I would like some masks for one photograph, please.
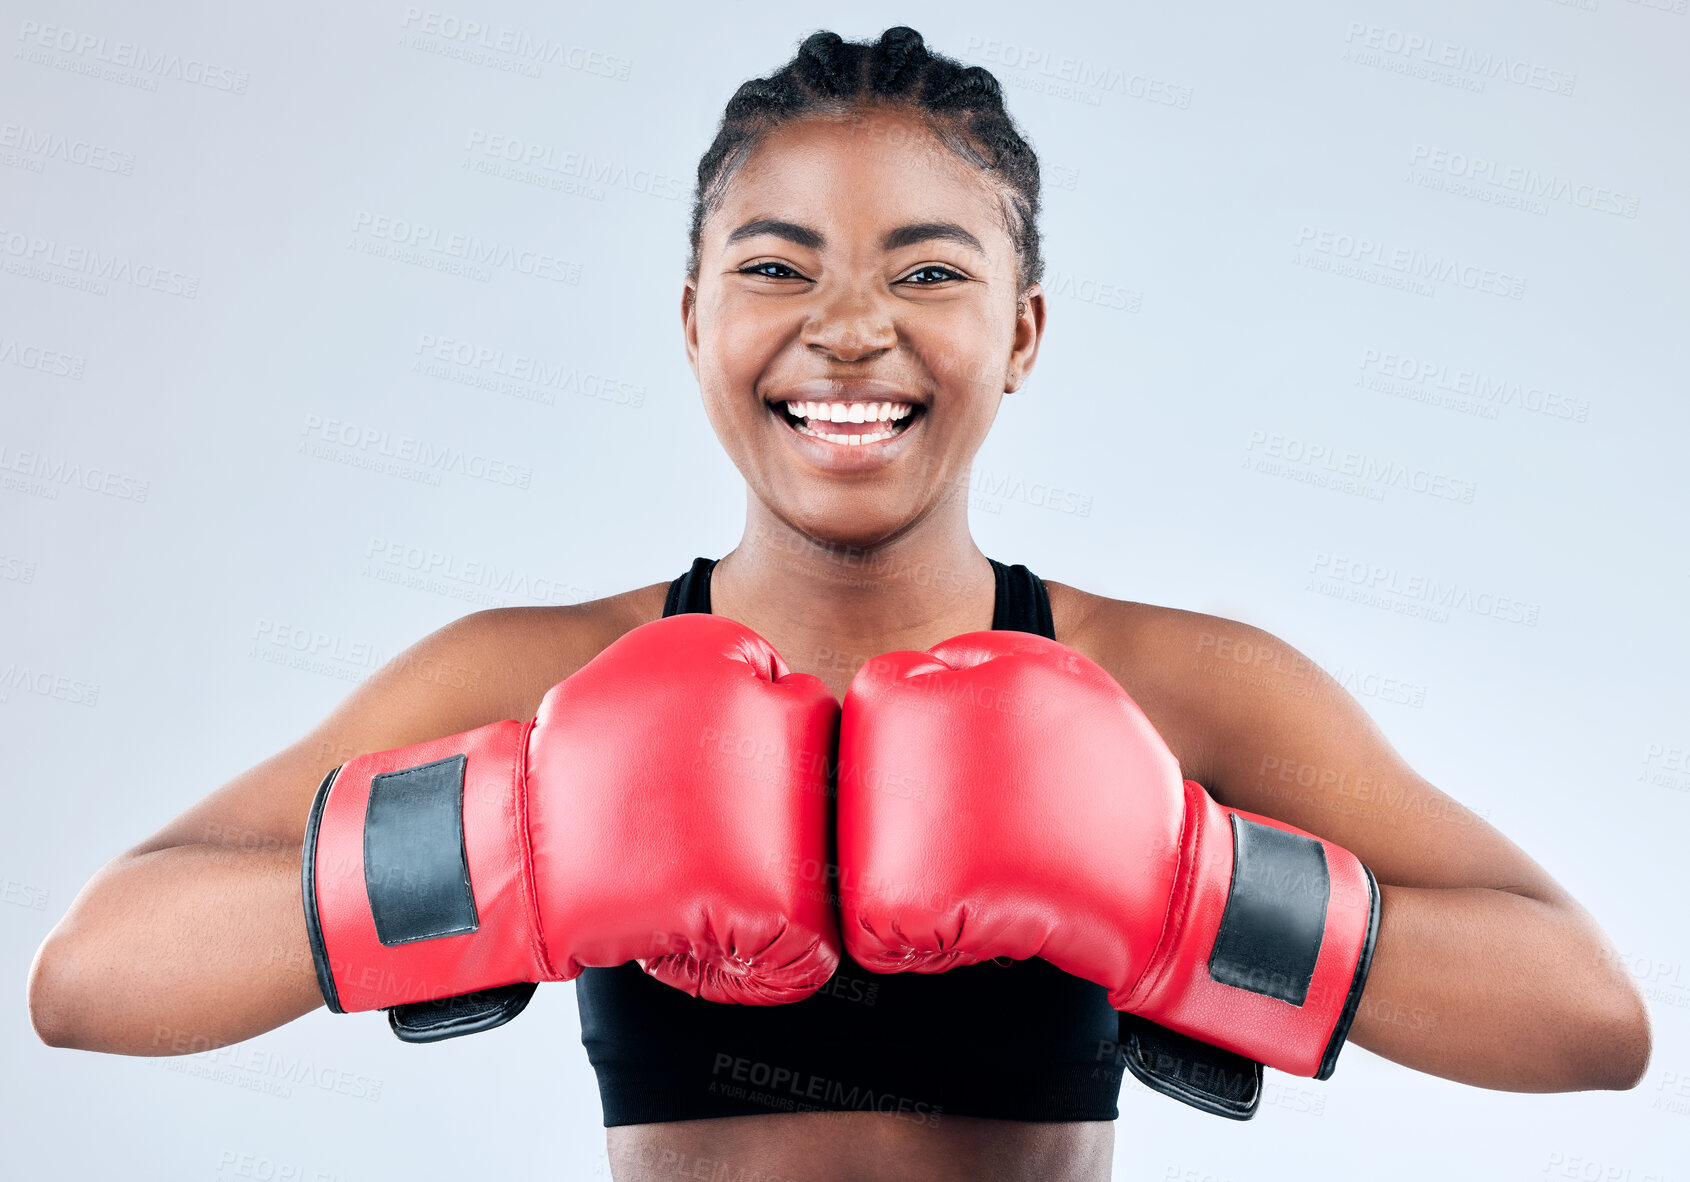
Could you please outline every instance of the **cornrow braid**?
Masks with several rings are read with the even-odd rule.
[[[873,107],[893,107],[918,114],[947,148],[975,167],[992,174],[1003,195],[1005,225],[1017,255],[1019,292],[1042,279],[1044,269],[1038,220],[1040,208],[1040,171],[1037,156],[1005,108],[1001,86],[990,72],[929,51],[917,30],[902,26],[886,29],[877,42],[848,42],[832,31],[818,31],[804,40],[792,60],[768,77],[745,81],[728,101],[715,138],[698,165],[690,232],[689,277],[697,279],[702,225],[718,209],[735,174],[771,130],[808,116],[842,116]]]

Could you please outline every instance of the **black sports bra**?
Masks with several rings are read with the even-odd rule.
[[[836,973],[819,992],[799,1003],[779,1006],[734,1006],[700,1000],[650,977],[635,964],[583,971],[576,983],[583,1042],[598,1079],[606,1127],[714,1117],[825,1110],[876,1111],[931,1124],[947,1114],[1025,1121],[1115,1120],[1122,1073],[1118,1020],[1103,987],[1066,974],[1043,960],[979,964],[936,974],[875,974],[844,954]],[[1028,569],[993,562],[996,590],[993,628],[1055,636],[1046,587]],[[663,615],[710,611],[709,582],[715,562],[701,557],[670,588]]]

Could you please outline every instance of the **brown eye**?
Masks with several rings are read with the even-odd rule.
[[[965,277],[951,269],[935,265],[930,265],[919,269],[904,278],[903,282],[912,282],[917,286],[931,286],[941,282],[964,279]],[[917,276],[932,276],[933,278],[918,280]]]
[[[784,264],[772,261],[754,264],[739,270],[739,274],[756,275],[777,279],[792,278],[803,278],[797,272]]]

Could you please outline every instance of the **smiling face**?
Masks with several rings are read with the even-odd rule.
[[[1018,388],[1034,362],[1045,317],[1040,289],[1018,290],[1017,260],[991,176],[949,151],[915,115],[876,109],[843,117],[810,117],[770,132],[743,165],[702,230],[698,275],[682,296],[687,349],[714,431],[759,500],[774,514],[810,538],[867,547],[893,539],[946,503],[966,516],[961,489],[1004,393]]]

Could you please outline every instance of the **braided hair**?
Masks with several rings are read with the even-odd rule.
[[[1000,84],[990,71],[929,52],[919,32],[901,25],[884,31],[877,42],[847,42],[834,32],[820,30],[804,40],[793,59],[769,77],[749,80],[739,87],[726,106],[716,137],[699,162],[690,233],[689,278],[697,279],[702,223],[718,209],[734,176],[770,130],[809,116],[845,116],[871,107],[900,109],[917,114],[949,150],[998,181],[1007,231],[1016,252],[1019,292],[1042,279],[1044,267],[1037,221],[1040,208],[1040,172],[1037,156],[1005,109]]]

